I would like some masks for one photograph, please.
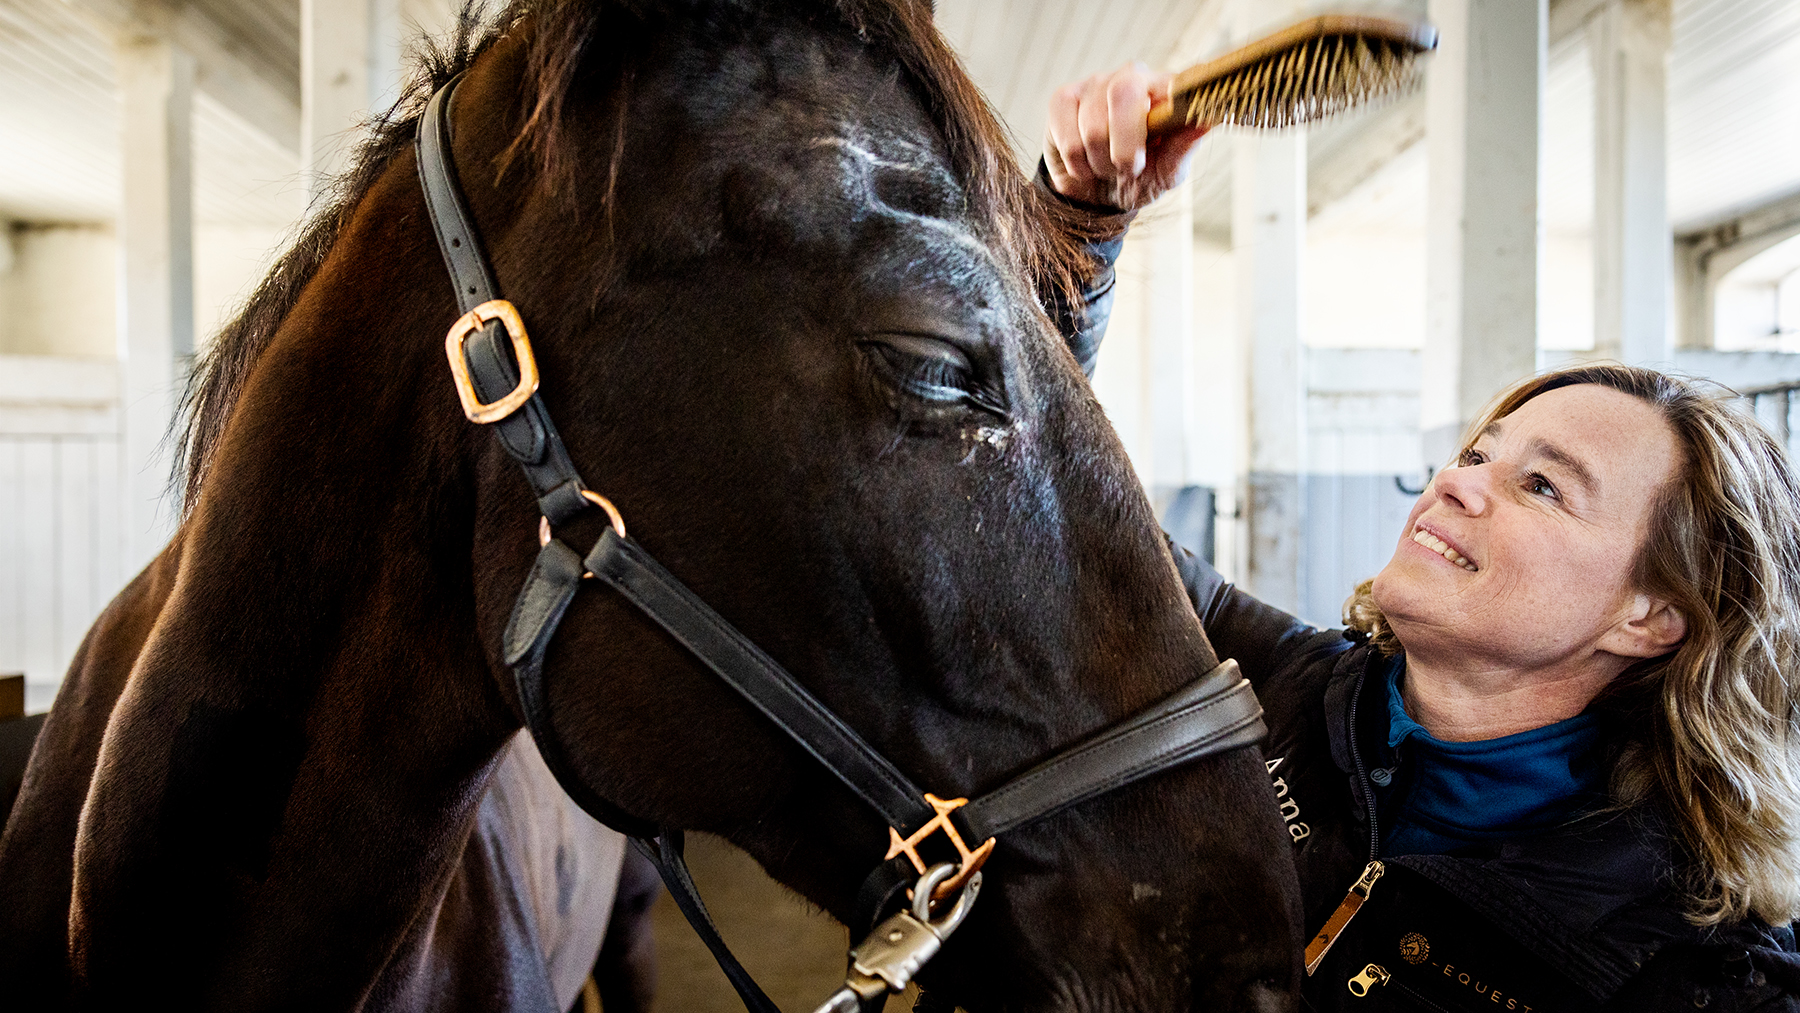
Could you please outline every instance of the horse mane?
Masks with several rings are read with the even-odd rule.
[[[307,222],[296,241],[280,256],[235,317],[223,325],[190,373],[177,420],[177,459],[184,514],[197,499],[219,438],[254,366],[318,270],[362,199],[395,157],[411,144],[426,102],[435,90],[469,67],[501,33],[493,29],[476,38],[480,23],[477,0],[465,0],[452,33],[447,40],[421,39],[414,72],[391,107],[369,123],[369,135],[352,157],[349,168],[330,183],[321,209]]]
[[[552,187],[565,173],[559,145],[564,99],[591,55],[609,16],[642,17],[655,0],[511,0],[496,16],[485,17],[483,0],[465,0],[449,39],[421,41],[415,70],[398,100],[370,124],[370,136],[354,155],[349,169],[332,182],[325,204],[267,274],[236,317],[222,327],[190,375],[177,423],[177,454],[184,512],[198,499],[215,448],[250,373],[369,190],[395,158],[411,144],[428,98],[514,27],[531,18],[537,24],[523,88],[525,124],[507,152],[506,162],[531,154]],[[1122,232],[1122,217],[1097,216],[1056,199],[1028,181],[1013,160],[1010,133],[931,24],[931,5],[924,0],[811,0],[863,39],[885,47],[901,63],[928,115],[943,135],[952,164],[965,185],[976,220],[991,229],[990,239],[1033,281],[1041,299],[1072,300],[1094,268],[1085,241]],[[622,150],[616,147],[608,172],[607,212]]]

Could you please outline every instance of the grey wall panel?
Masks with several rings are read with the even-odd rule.
[[[1339,474],[1315,474],[1305,477],[1306,503],[1302,548],[1306,562],[1305,580],[1301,600],[1301,617],[1317,625],[1341,625],[1342,604],[1357,584],[1377,573],[1389,560],[1415,497],[1400,491],[1393,475]]]

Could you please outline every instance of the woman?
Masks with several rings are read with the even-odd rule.
[[[1315,1009],[1563,1010],[1800,1009],[1800,966],[1790,925],[1800,908],[1800,494],[1782,448],[1723,393],[1644,369],[1596,364],[1531,378],[1513,387],[1471,428],[1457,461],[1437,475],[1412,510],[1391,562],[1347,603],[1348,631],[1318,631],[1234,589],[1206,564],[1178,550],[1176,563],[1219,655],[1236,658],[1256,685],[1272,727],[1266,754],[1317,936],[1308,950],[1308,996]],[[1145,150],[1143,111],[1168,84],[1133,66],[1061,90],[1052,103],[1044,176],[1067,199],[1135,211],[1181,178],[1195,134]],[[1103,282],[1065,323],[1077,354],[1090,369],[1111,286]]]

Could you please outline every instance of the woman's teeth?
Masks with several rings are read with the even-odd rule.
[[[1443,541],[1433,536],[1423,529],[1418,529],[1411,540],[1440,554],[1452,562],[1471,572],[1477,572],[1477,567],[1470,561],[1458,553]]]

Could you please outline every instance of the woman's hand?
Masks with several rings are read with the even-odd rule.
[[[1172,75],[1151,73],[1147,66],[1137,61],[1108,74],[1098,74],[1058,89],[1051,98],[1044,156],[1053,189],[1064,197],[1127,211],[1137,211],[1185,179],[1195,144],[1208,128],[1189,126],[1151,141],[1147,136],[1147,114],[1151,107],[1168,96]]]

